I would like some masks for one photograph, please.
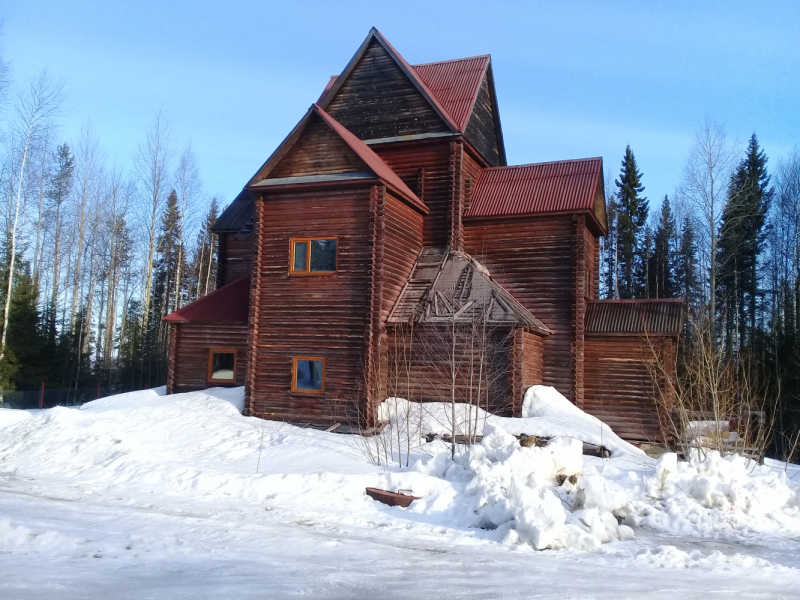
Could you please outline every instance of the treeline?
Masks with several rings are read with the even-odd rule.
[[[99,136],[89,121],[74,140],[64,139],[58,126],[63,99],[62,87],[45,73],[12,93],[7,63],[0,62],[0,92],[4,110],[0,114],[0,196],[4,246],[0,258],[0,387],[7,402],[22,390],[59,390],[49,401],[77,402],[105,394],[162,385],[166,377],[168,334],[161,317],[212,291],[215,283],[216,253],[214,236],[210,232],[221,204],[204,193],[194,156],[188,143],[179,153],[166,120],[158,113],[133,154],[129,172],[106,159]]]
[[[681,180],[672,198],[663,198],[660,209],[651,213],[633,151],[627,147],[618,177],[606,182],[609,233],[601,243],[601,295],[612,299],[685,298],[687,307],[681,359],[698,356],[691,346],[708,341],[718,352],[712,353],[738,373],[761,398],[773,431],[773,451],[781,457],[797,450],[800,427],[800,367],[798,309],[800,298],[800,149],[779,161],[773,173],[768,167],[768,158],[754,133],[744,149],[729,141],[722,125],[707,121],[696,135]]]

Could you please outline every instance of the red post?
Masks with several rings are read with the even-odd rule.
[[[97,389],[97,399],[101,398],[100,397],[100,383],[98,380]]]
[[[41,385],[40,402],[40,409],[43,409],[43,403],[44,395],[45,383],[43,380]]]

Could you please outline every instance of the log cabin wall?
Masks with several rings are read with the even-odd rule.
[[[543,384],[543,340],[542,336],[528,332],[523,332],[523,353],[522,390],[523,394],[529,387]]]
[[[217,383],[209,383],[207,379],[209,350],[213,348],[236,348],[236,365],[234,385],[244,386],[248,359],[248,325],[243,323],[172,323],[172,344],[170,352],[171,367],[168,379],[170,383],[168,393],[179,393],[204,389],[221,385]]]
[[[253,246],[253,238],[252,233],[245,236],[230,232],[218,233],[218,255],[216,287],[218,288],[252,272]]]
[[[417,210],[393,195],[384,191],[383,250],[381,260],[381,290],[379,324],[379,362],[381,375],[384,380],[380,387],[385,392],[388,386],[386,379],[389,368],[389,339],[386,325],[386,321],[412,271],[418,255],[422,248],[423,215]],[[379,397],[374,400],[379,403],[387,396],[384,392],[383,397]]]
[[[542,383],[554,387],[575,403],[575,392],[572,373],[573,363],[573,325],[576,284],[573,263],[575,256],[573,241],[577,235],[571,214],[515,218],[466,219],[464,229],[465,250],[484,264],[496,280],[554,333],[543,340],[543,360]]]
[[[660,406],[656,399],[656,390],[648,363],[652,363],[656,351],[668,365],[674,363],[674,340],[667,337],[644,337],[637,334],[599,334],[594,333],[586,335],[585,348],[585,410],[605,422],[619,435],[627,440],[650,441],[663,440],[662,424],[668,408]]]
[[[252,379],[252,413],[258,416],[304,422],[331,422],[357,419],[363,395],[366,341],[370,324],[373,228],[373,220],[370,212],[371,186],[350,184],[346,186],[330,186],[302,191],[271,192],[265,198],[259,225],[260,255],[258,329]],[[309,237],[338,236],[338,269],[335,275],[289,275],[289,239],[302,236]],[[291,393],[292,356],[317,356],[326,358],[325,393]]]
[[[510,383],[512,399],[512,417],[522,417],[522,406],[525,392],[530,386],[542,384],[543,360],[543,339],[540,335],[526,331],[522,328],[517,328],[514,333],[510,362],[513,366]]]
[[[482,376],[484,383],[480,396],[480,404],[485,410],[487,401],[489,413],[512,417],[515,407],[513,385],[515,374],[520,370],[515,368],[515,332],[507,328],[495,328],[486,335],[486,343],[477,343],[472,333],[465,328],[457,328],[455,340],[449,327],[404,324],[387,326],[389,346],[387,381],[387,393],[418,402],[450,402],[454,390],[457,402],[475,404],[478,392],[477,382]],[[450,358],[453,351],[456,358],[455,373]]]
[[[452,152],[448,140],[436,139],[411,142],[398,142],[374,144],[369,145],[404,181],[423,201],[429,209],[429,213],[425,216],[423,224],[423,245],[428,246],[443,247],[448,244],[450,236],[450,219],[452,184],[451,159]]]
[[[569,396],[570,400],[580,408],[584,406],[584,322],[586,309],[587,287],[587,275],[589,268],[586,252],[586,217],[581,215],[572,215],[572,231],[571,242],[573,254],[571,263],[572,267],[570,332],[571,346],[570,354],[571,388]]]

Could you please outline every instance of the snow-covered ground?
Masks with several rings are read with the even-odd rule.
[[[386,401],[381,413],[395,422],[380,438],[358,438],[241,416],[242,389],[215,389],[166,397],[163,388],[105,398],[80,407],[35,411],[0,410],[0,598],[275,598],[305,595],[326,598],[701,598],[794,598],[800,596],[800,470],[773,461],[762,467],[713,453],[681,464],[669,453],[656,463],[547,387],[528,390],[523,419],[503,419],[462,409],[457,419],[463,428],[486,433],[481,444],[459,448],[454,460],[446,443],[417,444],[420,434],[449,432],[449,406]],[[406,509],[385,506],[364,495],[366,486],[409,491],[419,498]],[[610,460],[581,456],[581,441],[603,445],[613,451]],[[555,437],[544,447],[522,447],[510,433]],[[409,467],[375,465],[368,459],[391,454],[405,462],[410,439]]]

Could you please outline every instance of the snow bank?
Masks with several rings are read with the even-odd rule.
[[[458,433],[476,430],[484,436],[480,444],[459,447],[454,457],[444,442],[412,443],[410,468],[371,465],[365,444],[384,444],[415,423],[416,432],[449,433],[452,406],[445,404],[418,404],[392,399],[381,406],[381,417],[393,420],[382,435],[371,438],[335,434],[242,416],[243,388],[221,388],[166,396],[163,388],[105,398],[74,408],[58,408],[42,411],[11,411],[15,424],[0,428],[0,474],[59,486],[62,498],[78,501],[97,493],[147,506],[156,498],[176,497],[216,503],[229,502],[243,510],[281,510],[298,522],[314,521],[336,526],[412,528],[415,523],[503,543],[542,549],[600,550],[607,545],[638,538],[642,528],[682,536],[740,539],[755,535],[800,536],[800,498],[790,469],[756,465],[740,457],[724,457],[712,452],[681,463],[674,454],[666,454],[656,463],[619,438],[602,423],[576,408],[551,388],[535,387],[526,393],[523,419],[500,418],[464,405],[456,405]],[[23,530],[19,524],[0,522],[0,551],[35,552],[48,531]],[[638,560],[654,565],[714,566],[716,559],[649,548]],[[407,509],[385,507],[364,495],[366,486],[409,491],[420,498]],[[615,453],[609,460],[582,456],[582,442],[601,444]],[[551,439],[544,447],[522,447],[514,436],[523,433]],[[59,540],[64,549],[81,541]]]
[[[440,443],[438,452],[429,459],[418,461],[413,470],[450,481],[456,490],[447,511],[467,518],[463,525],[497,532],[496,538],[508,544],[526,543],[537,549],[572,548],[582,550],[597,550],[601,543],[634,537],[629,527],[619,525],[615,516],[593,504],[581,503],[580,475],[583,468],[582,443],[574,438],[556,437],[543,447],[522,447],[516,438],[498,425],[488,423],[484,429],[482,442],[456,454],[454,461],[449,459],[448,450]],[[413,509],[423,513],[443,510],[438,498],[426,498]],[[578,504],[587,508],[572,512]]]
[[[4,409],[0,408],[0,428],[9,427],[27,419],[31,416],[31,412],[26,410],[10,409]]]
[[[427,402],[423,403],[409,402],[401,398],[389,398],[379,406],[379,419],[391,422],[393,427],[409,425],[412,435],[422,437],[428,434],[450,434],[455,430],[456,435],[480,433],[487,424],[495,425],[514,435],[526,434],[541,437],[569,437],[591,444],[605,447],[615,456],[625,455],[646,460],[644,452],[620,438],[603,422],[579,409],[551,386],[533,386],[527,390],[523,401],[522,418],[512,418],[496,416],[474,406],[458,403],[454,407],[449,403]]]

